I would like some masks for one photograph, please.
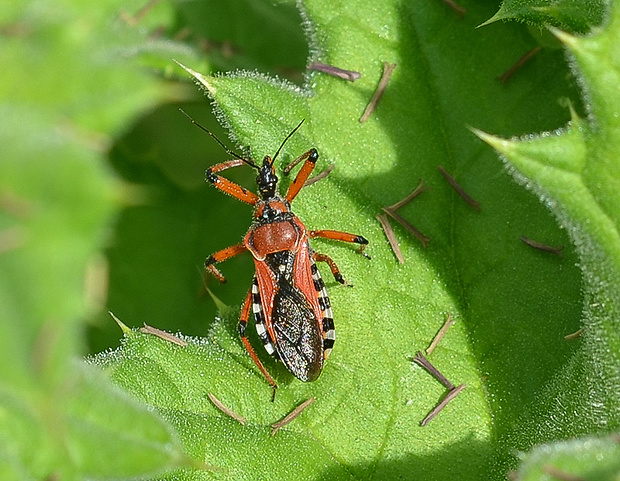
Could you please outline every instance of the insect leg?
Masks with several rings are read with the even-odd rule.
[[[313,230],[308,232],[309,237],[312,238],[319,237],[332,240],[336,240],[346,242],[360,244],[359,253],[363,253],[363,251],[368,244],[368,240],[362,236],[338,231],[328,230]],[[365,253],[363,254],[368,257]]]
[[[228,161],[217,164],[207,169],[205,175],[206,181],[210,183],[220,190],[236,198],[241,201],[251,205],[256,205],[259,199],[257,195],[241,186],[217,174],[217,173],[230,168],[240,166],[248,163],[240,159],[233,159]]]
[[[324,254],[316,253],[311,254],[315,262],[323,262],[327,263],[330,269],[335,280],[343,285],[347,284],[335,262],[328,256]]]
[[[295,165],[303,160],[305,161],[292,184],[290,185],[285,197],[288,202],[291,202],[297,195],[313,170],[318,159],[318,152],[313,147],[293,161],[291,165]]]
[[[247,250],[246,246],[243,244],[237,244],[224,249],[219,251],[215,253],[208,257],[205,261],[205,269],[217,278],[220,283],[225,283],[226,279],[223,275],[214,265],[215,264],[226,260]]]
[[[238,326],[239,333],[244,346],[257,366],[273,389],[272,402],[275,398],[275,394],[277,387],[276,383],[264,366],[258,357],[247,337],[245,332],[252,304],[252,291],[250,288],[243,305]]]

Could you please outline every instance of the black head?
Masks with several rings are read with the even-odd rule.
[[[275,196],[277,187],[278,178],[273,167],[273,161],[270,156],[265,156],[262,166],[258,170],[258,174],[256,178],[256,182],[258,186],[260,196],[264,200],[270,200]]]
[[[290,139],[293,134],[300,128],[304,121],[303,119],[287,136],[283,141],[272,159],[269,155],[264,157],[262,166],[258,167],[254,164],[253,166],[258,169],[258,175],[256,179],[260,195],[263,200],[271,200],[276,194],[278,178],[275,173],[275,170],[273,166],[274,162],[278,156],[286,142]]]

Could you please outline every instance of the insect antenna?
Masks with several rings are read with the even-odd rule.
[[[300,123],[291,131],[283,141],[282,143],[276,152],[272,159],[271,164],[272,165],[282,149],[286,143],[301,126],[304,123],[305,119],[302,119]]]
[[[260,168],[251,160],[243,157],[230,149],[214,134],[199,123],[187,113],[183,109],[179,108],[180,112],[184,114],[193,124],[211,136],[228,154],[246,163],[256,169]]]

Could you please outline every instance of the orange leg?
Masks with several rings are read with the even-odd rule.
[[[346,242],[360,244],[360,247],[357,252],[362,254],[366,257],[369,258],[367,254],[363,252],[363,251],[368,244],[368,240],[363,237],[359,235],[352,234],[338,231],[328,230],[313,230],[308,232],[310,238],[314,238],[318,237],[332,240],[336,240]]]
[[[344,285],[349,285],[345,280],[341,274],[339,269],[334,261],[328,256],[324,254],[314,252],[312,256],[316,262],[323,262],[327,263],[330,269],[335,280],[340,283]]]
[[[278,386],[258,357],[247,337],[245,332],[251,308],[252,298],[252,291],[250,288],[243,305],[239,322],[238,327],[241,339],[246,349],[257,366],[273,389],[272,402],[275,398],[275,394]]]
[[[208,257],[205,261],[205,269],[216,277],[220,283],[225,283],[226,279],[223,275],[213,264],[221,262],[226,260],[247,250],[246,246],[243,244],[237,244],[224,249],[219,251],[215,253]]]
[[[233,159],[210,167],[206,172],[206,180],[220,190],[236,198],[241,201],[254,206],[259,200],[257,195],[241,186],[217,174],[217,173],[230,168],[240,166],[246,164],[243,160],[237,159]]]
[[[288,202],[292,202],[299,192],[308,178],[315,166],[318,159],[318,152],[313,148],[300,156],[296,159],[286,168],[285,172],[288,172],[294,166],[303,160],[305,161],[292,184],[290,185],[285,197]]]

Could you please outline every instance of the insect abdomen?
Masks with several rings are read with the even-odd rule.
[[[311,266],[311,271],[315,289],[318,296],[318,301],[322,314],[321,326],[323,333],[323,354],[325,360],[329,355],[333,347],[336,338],[333,317],[333,313],[331,307],[330,299],[319,271],[314,261]]]

